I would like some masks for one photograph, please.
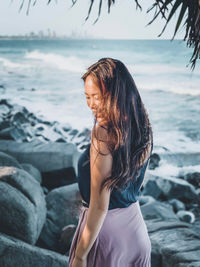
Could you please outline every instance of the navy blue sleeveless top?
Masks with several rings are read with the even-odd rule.
[[[145,172],[150,158],[150,156],[145,162],[141,168],[140,168],[138,178],[133,182],[131,179],[128,183],[126,188],[122,190],[113,189],[111,192],[110,199],[109,208],[107,209],[122,208],[127,207],[133,203],[134,202],[136,202],[141,194],[140,187],[144,179]],[[84,202],[85,201],[89,206],[90,198],[90,144],[89,144],[85,151],[82,153],[78,161],[78,184],[81,196]]]

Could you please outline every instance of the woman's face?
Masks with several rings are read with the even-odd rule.
[[[100,89],[98,85],[94,80],[94,78],[90,75],[86,77],[85,84],[85,93],[88,107],[91,109],[94,115],[97,119],[98,124],[99,124],[103,122],[103,118],[101,113],[102,105],[102,95]]]

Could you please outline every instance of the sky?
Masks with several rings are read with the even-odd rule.
[[[152,19],[154,12],[146,13],[147,9],[152,6],[153,0],[144,1],[140,0],[142,11],[136,9],[136,5],[134,0],[125,0],[117,1],[111,8],[110,14],[108,14],[106,4],[108,0],[103,0],[102,12],[98,22],[94,26],[93,23],[97,17],[99,0],[96,0],[90,17],[87,22],[85,22],[90,2],[90,0],[78,0],[76,4],[72,7],[72,2],[69,0],[53,0],[48,6],[47,4],[48,0],[37,0],[36,5],[30,7],[29,16],[26,15],[28,0],[23,1],[25,2],[23,9],[19,13],[19,7],[23,0],[0,0],[0,35],[24,35],[29,33],[32,31],[36,33],[42,30],[46,35],[49,29],[55,31],[57,35],[65,35],[69,36],[75,34],[76,36],[85,37],[113,39],[172,39],[173,33],[177,17],[170,22],[163,35],[159,38],[158,35],[161,31],[164,25],[164,20],[159,19],[149,26],[146,26],[148,22]],[[180,30],[176,38],[177,39],[182,39],[184,35],[184,31]]]

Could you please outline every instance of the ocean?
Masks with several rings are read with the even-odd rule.
[[[200,68],[199,61],[193,73],[187,65],[193,50],[185,47],[185,42],[179,40],[172,41],[166,40],[73,40],[68,40],[0,40],[0,92],[1,98],[9,99],[10,101],[24,106],[36,114],[51,121],[57,121],[64,124],[68,123],[74,128],[81,130],[86,127],[91,128],[93,124],[93,117],[86,103],[84,92],[84,86],[81,76],[89,65],[103,57],[112,57],[123,61],[133,76],[146,108],[152,125],[154,138],[154,152],[161,153],[170,153],[176,155],[191,155],[192,160],[187,164],[178,165],[163,159],[161,166],[166,166],[156,170],[157,174],[176,176],[181,172],[200,171],[200,166],[195,157],[196,153],[200,153]]]

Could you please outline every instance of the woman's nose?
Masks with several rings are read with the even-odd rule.
[[[90,99],[89,106],[91,109],[94,108],[95,108],[95,103],[94,99]]]

